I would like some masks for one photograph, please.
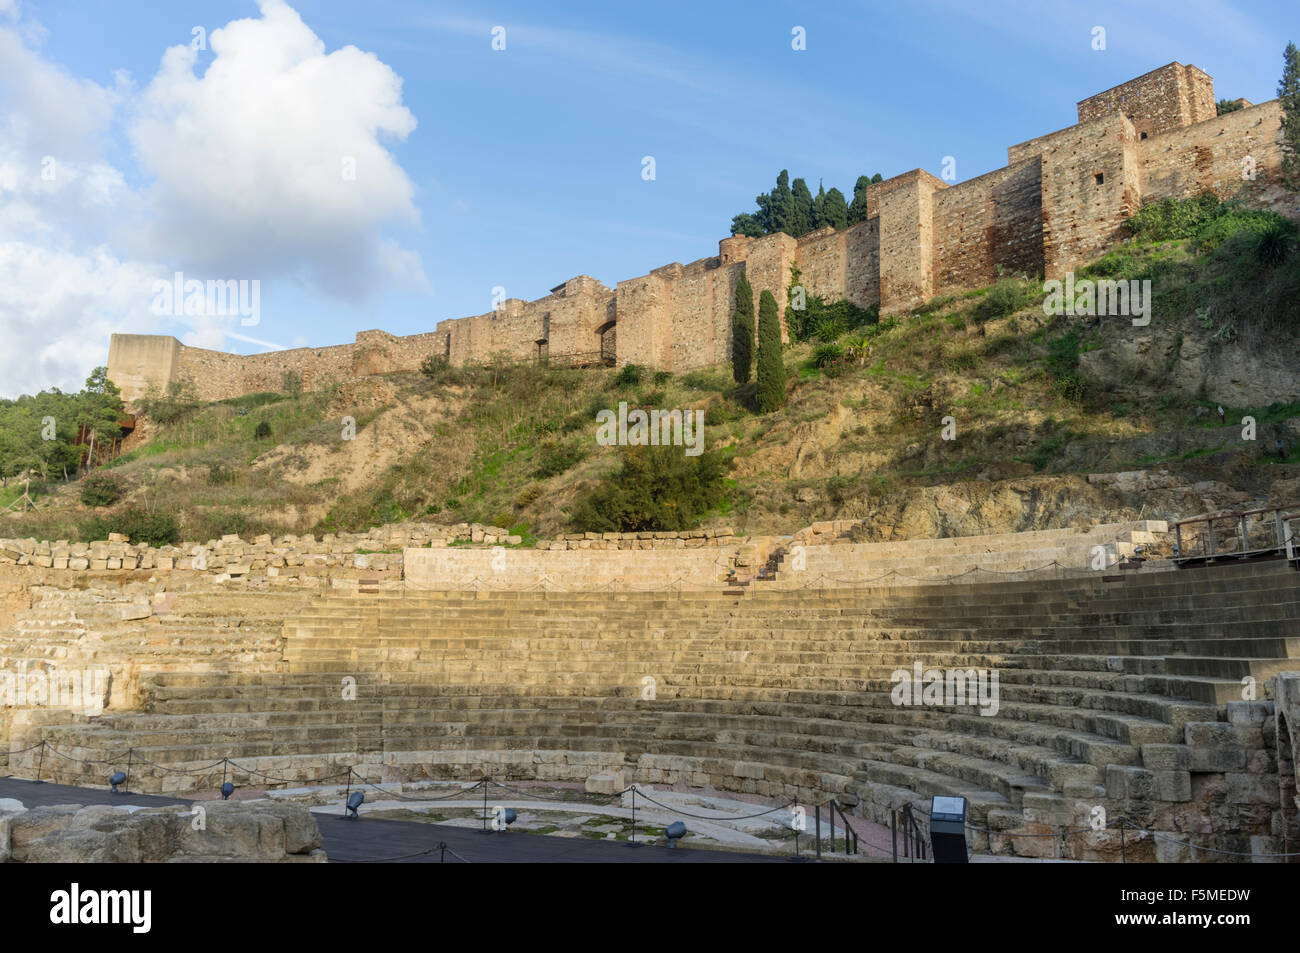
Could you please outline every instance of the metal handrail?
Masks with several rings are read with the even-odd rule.
[[[826,804],[830,829],[830,852],[834,853],[835,845],[835,814],[838,810],[843,822],[845,854],[849,856],[856,855],[859,850],[858,834],[853,829],[849,821],[849,816],[833,797]],[[821,804],[815,806],[816,850],[816,855],[819,860],[821,856]]]
[[[925,861],[927,859],[928,845],[924,832],[914,814],[910,803],[905,803],[902,807],[891,814],[891,831],[893,854],[893,860],[896,864],[899,858],[898,843],[899,827],[901,822],[903,838],[903,858]]]
[[[1174,561],[1179,564],[1201,560],[1210,561],[1226,558],[1243,559],[1268,556],[1285,556],[1289,559],[1295,559],[1296,535],[1291,523],[1300,513],[1289,513],[1297,504],[1289,504],[1281,507],[1270,507],[1208,515],[1180,521],[1173,524],[1176,546]],[[1235,545],[1225,549],[1216,533],[1216,524],[1234,523]],[[1204,524],[1205,531],[1194,536],[1198,546],[1197,552],[1190,552],[1184,542],[1183,528]],[[1259,517],[1253,521],[1256,538],[1261,535],[1261,531],[1271,523],[1271,540],[1252,539],[1251,517]],[[1271,519],[1264,515],[1271,514]]]

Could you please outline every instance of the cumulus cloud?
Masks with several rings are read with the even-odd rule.
[[[276,344],[239,334],[239,318],[152,314],[153,284],[183,270],[188,278],[260,278],[265,293],[277,282],[353,301],[392,285],[428,288],[419,256],[384,233],[387,226],[418,224],[413,186],[388,148],[415,129],[415,119],[402,104],[401,78],[375,57],[350,46],[331,53],[283,0],[263,0],[259,19],[237,20],[210,34],[206,69],[199,70],[198,52],[186,46],[166,50],[153,80],[139,90],[122,74],[108,87],[78,77],[40,56],[38,23],[0,26],[0,341],[0,397],[55,386],[73,390],[105,356],[112,331],[173,333],[188,343],[219,348],[234,340],[268,348]],[[138,170],[118,169],[106,157],[113,132],[123,128],[134,146]],[[300,329],[264,321],[257,333],[285,339]],[[0,21],[20,18],[15,0],[0,0]]]
[[[402,103],[402,81],[385,63],[351,45],[327,54],[322,42],[282,0],[261,0],[262,18],[238,20],[212,32],[209,42],[214,59],[198,74],[199,53],[188,45],[167,49],[158,73],[143,92],[130,133],[143,168],[155,180],[148,194],[151,213],[146,253],[175,255],[183,266],[228,277],[296,277],[335,296],[356,299],[387,280],[419,285],[424,281],[419,261],[379,235],[381,226],[391,222],[418,223],[413,185],[384,143],[404,140],[415,129],[416,119]]]
[[[155,271],[148,265],[118,260],[107,247],[74,252],[58,251],[17,241],[0,243],[0,321],[5,345],[0,354],[0,397],[31,393],[54,386],[67,390],[78,390],[92,367],[105,363],[108,336],[128,322],[147,330],[157,321],[147,310]]]

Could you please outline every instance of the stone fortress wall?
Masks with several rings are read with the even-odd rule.
[[[377,330],[359,332],[353,344],[242,355],[189,347],[168,336],[114,334],[110,346],[108,373],[130,401],[177,378],[191,379],[201,397],[210,400],[281,388],[285,371],[300,373],[305,387],[377,373],[416,369],[431,354],[457,364],[503,356],[514,361],[541,358],[576,365],[644,365],[677,372],[728,361],[734,287],[745,272],[756,294],[770,290],[784,308],[791,265],[799,265],[806,293],[895,313],[916,306],[935,295],[988,284],[1004,273],[1040,273],[1049,279],[1100,254],[1121,236],[1121,223],[1145,202],[1212,191],[1295,213],[1294,198],[1279,188],[1281,105],[1275,100],[1217,116],[1212,78],[1194,66],[1172,63],[1077,103],[1077,124],[1009,147],[1007,166],[952,186],[918,168],[870,186],[868,220],[838,231],[827,227],[796,239],[784,234],[722,239],[716,256],[667,265],[609,288],[585,274],[569,280],[535,302],[508,298],[495,312],[439,322],[433,332],[401,337]],[[1254,161],[1254,179],[1242,175],[1247,156]]]

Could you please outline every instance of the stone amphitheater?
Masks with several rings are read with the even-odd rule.
[[[7,673],[103,673],[93,700],[19,704],[11,684],[0,713],[10,776],[102,786],[106,769],[130,757],[132,790],[182,794],[216,789],[227,757],[256,772],[261,787],[308,785],[348,773],[374,784],[430,779],[585,782],[598,778],[812,805],[832,799],[865,820],[887,825],[905,804],[923,816],[934,794],[968,798],[970,847],[976,853],[1098,861],[1280,861],[1300,852],[1295,720],[1300,712],[1300,575],[1293,560],[1224,558],[1189,564],[1148,554],[1170,551],[1170,527],[1148,521],[1013,534],[865,544],[852,542],[852,524],[820,523],[788,538],[746,538],[727,532],[577,536],[524,548],[495,527],[392,526],[355,536],[237,539],[154,549],[115,540],[83,545],[0,539],[0,662]],[[994,711],[949,697],[899,704],[896,675],[915,669],[997,674]]]

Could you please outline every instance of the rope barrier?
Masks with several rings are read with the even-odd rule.
[[[210,764],[192,768],[172,768],[147,759],[136,759],[135,763],[149,765],[170,774],[201,775],[220,765],[227,765],[248,774],[287,784],[304,785],[318,784],[339,777],[356,775],[360,784],[395,800],[430,803],[461,798],[485,786],[496,787],[527,799],[575,804],[570,798],[524,791],[488,778],[481,779],[470,786],[449,794],[424,797],[386,790],[375,783],[363,780],[351,765],[342,771],[312,780],[279,777],[241,765],[227,757]],[[1249,852],[1202,846],[1148,829],[1123,816],[1099,828],[1089,827],[1041,833],[1001,831],[968,823],[966,828],[972,832],[1000,838],[1060,838],[1064,847],[1066,837],[1099,833],[1115,828],[1131,829],[1154,840],[1177,844],[1190,850],[1225,856],[1255,858],[1300,858],[1300,852]],[[738,821],[768,816],[779,811],[790,810],[800,803],[795,799],[762,811],[748,814],[705,815],[665,804],[646,793],[646,789],[632,785],[616,793],[600,797],[609,802],[631,793],[672,814],[715,822]],[[6,753],[11,756],[42,748],[64,760],[79,764],[98,765],[120,763],[121,759],[88,759],[69,756],[44,740]],[[439,847],[414,854],[374,861],[341,861],[359,863],[395,861],[430,853]],[[930,816],[925,808],[913,806],[913,813],[924,819]],[[465,862],[469,862],[444,846],[445,850]]]
[[[372,788],[388,797],[394,798],[399,800],[431,802],[449,800],[462,797],[482,786],[485,782],[481,780],[468,787],[448,795],[425,797],[406,795],[401,792],[387,791],[372,782],[365,781],[358,776],[358,780],[361,785]]]

